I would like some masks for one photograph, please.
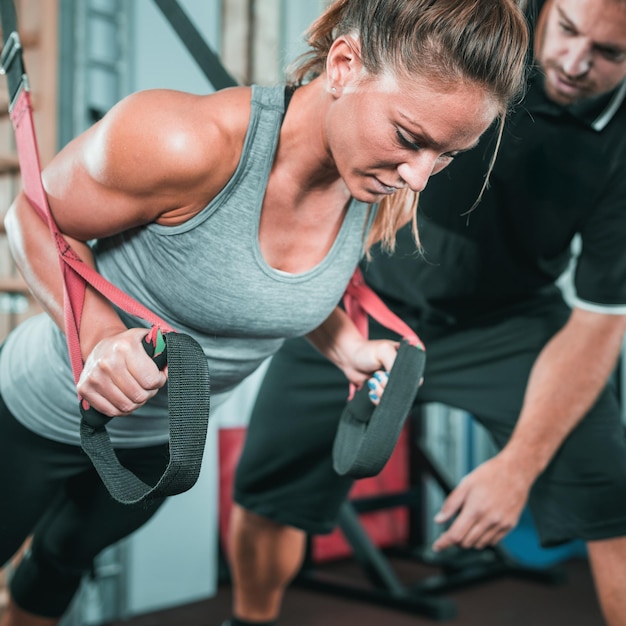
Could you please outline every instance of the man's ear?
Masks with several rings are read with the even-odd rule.
[[[358,39],[352,36],[344,35],[337,38],[332,44],[327,56],[326,67],[326,71],[328,83],[328,88],[335,96],[339,95],[344,91],[346,87],[352,84],[361,76],[362,67],[362,62],[360,54],[360,43]]]
[[[533,45],[533,52],[536,58],[540,57],[542,46],[543,48],[545,37],[546,23],[549,12],[552,11],[553,0],[547,0],[541,8],[536,22]]]

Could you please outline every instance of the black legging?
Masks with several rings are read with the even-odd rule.
[[[18,423],[0,397],[0,564],[5,564],[32,533],[31,548],[18,566],[11,580],[11,595],[20,608],[36,615],[53,618],[61,617],[69,605],[78,588],[83,574],[90,569],[94,559],[102,550],[133,532],[150,519],[162,503],[162,499],[130,506],[120,504],[111,498],[84,452],[79,447],[60,443],[40,437]],[[165,445],[116,450],[121,462],[149,484],[157,481],[167,464],[169,448]]]

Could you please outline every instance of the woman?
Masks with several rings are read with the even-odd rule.
[[[211,369],[212,407],[291,336],[305,335],[355,383],[360,384],[376,370],[391,368],[398,345],[387,341],[365,341],[337,304],[360,258],[377,239],[392,248],[396,229],[415,217],[416,197],[432,174],[439,172],[458,154],[473,147],[496,118],[503,120],[507,107],[523,86],[527,34],[524,19],[513,0],[341,0],[332,4],[310,30],[311,52],[297,65],[290,87],[239,87],[204,96],[157,90],[134,94],[118,104],[99,122],[67,146],[42,173],[54,220],[78,254],[106,277],[180,331],[191,335],[203,346]],[[0,625],[17,626],[56,624],[73,597],[81,577],[99,551],[140,527],[159,505],[123,506],[111,500],[80,449],[76,392],[96,409],[114,418],[107,427],[114,445],[129,467],[149,479],[160,474],[167,445],[167,413],[162,391],[166,377],[145,354],[140,342],[147,332],[139,320],[119,311],[93,292],[86,293],[80,339],[85,368],[75,388],[63,338],[62,285],[54,248],[47,227],[20,194],[5,219],[14,259],[45,312],[19,326],[5,342],[0,359],[0,472],[2,476],[0,558],[5,563],[34,528],[32,547],[12,577],[10,606]]]

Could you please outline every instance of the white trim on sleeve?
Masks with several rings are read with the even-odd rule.
[[[572,304],[578,308],[592,312],[614,315],[626,315],[626,304],[616,305],[601,304],[588,302],[575,297]]]

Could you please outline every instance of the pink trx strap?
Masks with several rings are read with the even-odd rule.
[[[425,350],[424,345],[417,335],[403,320],[393,313],[373,290],[366,285],[361,272],[357,267],[346,289],[344,296],[344,307],[363,335],[368,337],[368,324],[367,315],[371,316],[384,326],[406,339],[409,344]]]
[[[351,384],[348,403],[341,414],[333,448],[333,468],[338,474],[359,478],[372,476],[380,472],[392,454],[410,410],[415,400],[424,371],[426,356],[424,345],[412,329],[388,309],[379,297],[365,284],[361,272],[357,269],[346,291],[344,298],[344,307],[364,336],[368,335],[368,314],[403,338],[379,404],[374,406],[368,396],[368,390],[365,385],[357,392]]]
[[[425,346],[415,332],[400,318],[392,312],[380,298],[365,282],[361,271],[357,267],[346,289],[343,299],[345,309],[363,336],[368,338],[368,314],[382,325],[399,335],[410,345],[425,351]],[[350,385],[349,400],[353,397],[356,390],[355,385]]]
[[[78,382],[83,365],[79,341],[79,336],[86,285],[90,285],[120,308],[131,314],[146,320],[154,327],[164,332],[174,332],[169,324],[104,278],[77,255],[59,230],[53,218],[41,180],[40,161],[33,120],[30,92],[23,88],[18,94],[10,112],[20,164],[24,193],[32,205],[47,224],[54,239],[58,254],[64,281],[64,300],[65,328],[68,346],[75,382]]]

